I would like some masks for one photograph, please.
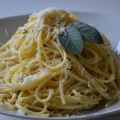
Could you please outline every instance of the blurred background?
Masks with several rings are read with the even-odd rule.
[[[0,0],[0,18],[10,16],[23,14],[30,13],[38,11],[47,7],[50,7],[54,6],[67,9],[67,10],[80,11],[94,12],[98,12],[110,14],[119,15],[120,17],[120,0]]]
[[[112,15],[117,16],[117,19],[120,19],[120,0],[0,0],[0,18],[8,17],[10,16],[21,15],[30,13],[37,12],[48,7],[56,7],[63,8],[67,10],[73,11],[77,11],[97,13],[101,13],[108,14]],[[115,114],[107,117],[103,117],[98,119],[98,118],[94,120],[119,120],[120,116],[119,114]],[[19,118],[14,118],[2,115],[0,115],[0,120],[24,120]]]

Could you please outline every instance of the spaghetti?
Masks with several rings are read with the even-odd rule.
[[[105,105],[109,105],[117,100],[117,95],[118,89],[120,82],[120,73],[118,60],[108,43],[105,37],[103,37],[105,43],[101,45],[85,41],[84,44],[84,48],[81,55],[77,56],[71,54],[65,51],[58,41],[57,36],[58,30],[74,22],[79,21],[73,14],[60,9],[52,9],[47,9],[38,13],[33,14],[29,17],[28,22],[23,27],[19,27],[16,32],[8,42],[0,47],[0,96],[1,106],[7,108],[5,109],[22,111],[25,114],[41,117],[62,116],[68,115],[72,115],[82,111],[90,109],[102,103]]]

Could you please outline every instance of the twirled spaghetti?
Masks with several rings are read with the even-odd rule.
[[[66,50],[62,47],[57,39],[57,33],[59,29],[64,27],[74,22],[79,21],[73,14],[60,9],[48,9],[36,14],[31,15],[28,20],[28,22],[23,27],[19,27],[16,32],[8,42],[0,47],[0,99],[2,107],[4,107],[10,110],[22,110],[25,114],[42,117],[57,116],[72,115],[83,110],[87,110],[92,108],[101,103],[108,105],[112,103],[117,100],[117,96],[118,88],[120,81],[120,75],[119,64],[117,58],[110,47],[108,42],[104,36],[103,38],[105,43],[101,45],[93,43],[88,42],[84,42],[84,48],[82,54],[78,56],[73,55],[65,51]]]

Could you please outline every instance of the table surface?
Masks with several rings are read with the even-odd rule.
[[[104,13],[114,15],[120,16],[120,0],[0,0],[0,18],[11,16],[19,15],[24,14],[36,12],[41,10],[42,9],[49,7],[56,7],[63,8],[68,10],[77,11],[100,13]],[[119,120],[120,117],[119,112],[118,114],[112,115],[107,117],[97,118],[97,120],[109,120]],[[0,120],[24,120],[26,119],[14,118],[2,115],[0,115]]]

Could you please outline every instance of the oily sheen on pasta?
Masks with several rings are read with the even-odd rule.
[[[71,54],[64,49],[61,45],[57,37],[58,30],[66,26],[79,21],[72,13],[60,9],[51,8],[42,11],[38,13],[32,14],[29,18],[27,23],[23,27],[19,27],[16,32],[8,42],[0,47],[0,102],[0,106],[10,110],[22,111],[23,114],[28,115],[43,117],[61,116],[70,115],[75,115],[82,112],[82,111],[92,109],[100,104],[108,106],[115,102],[118,98],[117,97],[117,93],[119,88],[120,78],[120,73],[118,60],[105,37],[103,35],[104,44],[97,44],[85,41],[83,50],[81,54],[77,56]]]

